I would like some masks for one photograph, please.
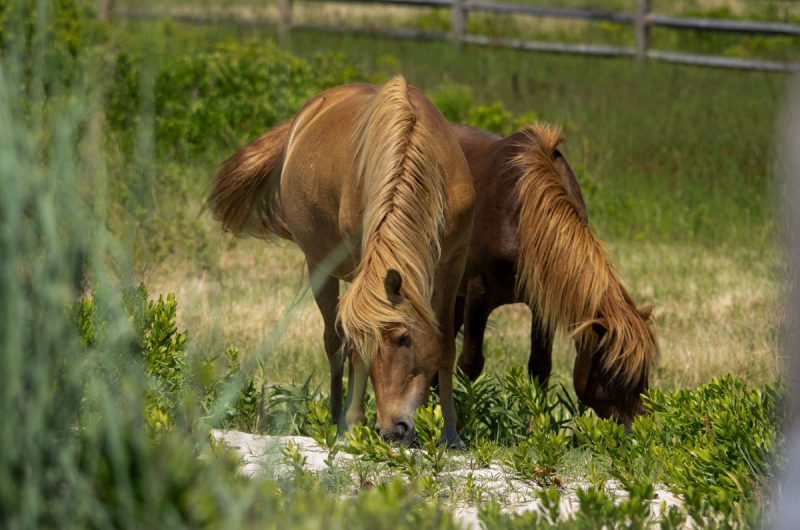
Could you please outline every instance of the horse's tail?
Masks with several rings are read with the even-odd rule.
[[[408,321],[411,315],[405,304],[396,305],[387,300],[385,283],[389,269],[400,271],[403,295],[420,317],[435,328],[436,323],[431,304],[434,270],[440,251],[440,237],[444,216],[444,175],[438,160],[440,154],[433,137],[419,120],[418,111],[412,103],[406,82],[400,75],[385,84],[363,110],[355,132],[357,179],[364,201],[361,242],[361,260],[351,285],[340,301],[339,317],[345,336],[367,361],[376,353],[381,339],[381,328],[393,322]]]
[[[606,257],[603,244],[595,238],[577,210],[575,202],[565,188],[554,162],[554,153],[558,144],[563,140],[559,129],[545,124],[535,124],[524,131],[530,140],[520,150],[513,162],[520,175],[517,187],[519,206],[517,281],[518,288],[539,313],[546,331],[553,333],[557,327],[563,326],[575,337],[579,346],[587,344],[589,334],[595,324],[603,329],[599,343],[595,344],[603,356],[600,363],[608,377],[623,389],[633,390],[646,384],[659,351],[646,313],[637,310]]]
[[[271,233],[286,237],[287,233],[280,209],[278,191],[283,154],[287,143],[291,122],[287,122],[268,131],[240,149],[224,162],[217,173],[212,190],[207,202],[224,229],[238,236],[247,235],[266,239]]]

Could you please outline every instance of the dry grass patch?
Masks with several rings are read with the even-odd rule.
[[[610,257],[638,304],[654,303],[656,327],[662,355],[653,385],[663,389],[692,387],[728,372],[755,385],[773,381],[780,373],[780,342],[782,334],[781,276],[782,262],[778,252],[710,250],[699,245],[660,244],[620,241],[609,245]],[[274,381],[302,381],[314,371],[316,382],[327,381],[327,365],[322,344],[322,321],[308,289],[308,280],[303,255],[292,243],[222,239],[215,266],[202,270],[189,261],[176,267],[174,260],[152,272],[149,288],[151,293],[175,292],[179,300],[179,326],[191,330],[190,339],[201,352],[219,352],[229,345],[240,349],[245,356],[261,351],[267,377]],[[526,364],[528,358],[530,317],[527,307],[519,304],[498,309],[491,317],[486,340],[487,370],[498,371]],[[570,341],[561,336],[556,342],[553,381],[570,387],[574,351]]]
[[[322,344],[322,320],[309,290],[307,270],[302,252],[291,243],[279,241],[267,243],[251,239],[233,240],[222,238],[215,265],[203,270],[188,258],[176,266],[176,259],[153,270],[149,289],[152,294],[174,292],[179,300],[178,322],[180,327],[191,330],[189,339],[193,350],[208,355],[220,354],[227,346],[239,349],[244,357],[258,354],[263,364],[265,377],[272,381],[303,381],[313,372],[317,383],[326,380],[328,367]]]

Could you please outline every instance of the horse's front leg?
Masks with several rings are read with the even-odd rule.
[[[342,349],[342,333],[336,321],[339,292],[338,278],[322,274],[316,266],[309,265],[313,295],[324,320],[324,344],[330,367],[330,412],[331,424],[336,426],[340,434],[344,432],[345,425],[343,415],[343,382],[344,356]]]
[[[535,307],[531,307],[532,314],[531,329],[531,347],[528,365],[528,373],[531,379],[540,384],[542,388],[546,388],[552,368],[552,357],[553,337],[550,331],[545,329]]]
[[[346,424],[348,432],[352,432],[353,428],[360,423],[365,423],[365,416],[364,403],[368,377],[368,370],[366,365],[358,353],[352,352],[350,356],[348,387],[348,406],[346,416]]]
[[[453,372],[455,361],[454,313],[457,290],[460,282],[461,270],[453,266],[453,273],[446,276],[442,281],[436,283],[439,289],[435,294],[437,319],[441,326],[441,361],[438,376],[440,403],[444,424],[442,435],[440,442],[451,448],[462,449],[466,447],[457,432],[457,422],[453,391]]]

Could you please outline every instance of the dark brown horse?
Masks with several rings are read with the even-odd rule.
[[[641,408],[639,394],[647,388],[650,372],[658,352],[650,321],[650,308],[637,309],[606,259],[603,246],[592,234],[588,226],[585,204],[575,176],[566,160],[556,147],[562,140],[559,130],[538,123],[503,139],[469,126],[453,125],[472,172],[477,196],[474,226],[467,263],[456,308],[456,330],[464,323],[463,347],[458,366],[472,379],[477,378],[484,366],[483,339],[488,317],[496,307],[517,302],[527,303],[532,310],[531,347],[528,368],[529,376],[545,384],[550,374],[553,337],[558,327],[566,329],[575,340],[577,353],[574,371],[574,385],[579,398],[603,417],[613,417],[627,425]]]
[[[357,83],[329,89],[312,98],[289,123],[267,132],[234,154],[220,169],[208,203],[224,227],[238,235],[246,234],[266,238],[273,234],[294,241],[305,254],[311,274],[313,292],[325,324],[324,341],[331,368],[331,420],[343,429],[342,388],[344,358],[350,358],[349,404],[345,420],[348,428],[364,420],[363,400],[369,371],[376,395],[378,430],[385,439],[409,442],[414,438],[414,411],[424,401],[434,376],[438,375],[444,425],[443,440],[451,446],[459,446],[452,389],[455,348],[453,327],[455,298],[464,267],[473,219],[474,190],[467,164],[451,129],[439,110],[420,92],[398,76],[382,87]],[[339,280],[350,281],[350,288],[339,298]]]

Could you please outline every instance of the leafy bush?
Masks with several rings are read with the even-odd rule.
[[[506,109],[502,103],[498,101],[487,105],[475,105],[471,87],[448,81],[444,81],[430,95],[431,99],[449,121],[456,123],[464,123],[502,136],[506,136],[528,124],[536,121],[537,117],[535,113],[531,112],[523,114],[515,118],[511,112]]]
[[[466,123],[467,113],[473,104],[473,96],[471,88],[465,85],[455,83],[446,81],[441,84],[430,94],[430,98],[449,121],[457,123]]]
[[[563,387],[555,388],[548,392],[530,379],[520,368],[513,368],[505,374],[486,374],[471,382],[461,373],[457,378],[455,388],[456,408],[462,435],[467,442],[476,442],[481,439],[487,439],[506,446],[512,446],[517,442],[527,440],[533,431],[538,429],[535,422],[544,419],[548,429],[556,432],[567,425],[568,420],[585,409],[575,404]]]
[[[0,4],[0,52],[6,55],[13,54],[21,59],[13,65],[22,69],[21,86],[26,94],[33,88],[40,89],[51,95],[56,93],[60,85],[76,82],[82,56],[90,46],[104,41],[101,29],[92,19],[85,5],[74,0],[52,0],[45,2],[34,0],[2,0]],[[43,76],[41,71],[35,71],[43,67],[50,69],[51,74]],[[42,10],[46,11],[45,19],[38,18]],[[33,75],[40,78],[34,83]]]
[[[731,524],[752,525],[765,508],[761,492],[769,489],[774,480],[774,458],[779,452],[783,420],[777,386],[749,389],[742,382],[727,376],[691,390],[682,390],[668,394],[653,389],[645,399],[652,414],[637,418],[632,427],[632,434],[626,437],[620,427],[612,422],[589,417],[581,417],[576,424],[581,438],[597,456],[605,460],[612,476],[628,488],[642,482],[663,482],[684,498],[690,515],[701,524],[714,514],[727,513]]]
[[[310,61],[302,60],[279,48],[271,42],[241,44],[231,41],[219,45],[209,52],[178,56],[158,66],[153,89],[155,138],[157,153],[162,157],[186,159],[207,153],[211,149],[215,157],[219,149],[231,150],[237,148],[280,122],[290,118],[309,97],[326,88],[362,79],[365,75],[340,54],[319,54]],[[139,112],[144,64],[121,52],[117,59],[115,79],[108,96],[108,121],[121,137],[120,142],[130,148],[129,126]]]
[[[264,404],[252,374],[245,378],[237,349],[227,349],[224,353],[224,364],[217,363],[217,358],[203,359],[189,359],[186,348],[188,333],[177,331],[177,301],[174,295],[159,296],[157,300],[148,300],[147,290],[143,284],[124,293],[125,311],[138,338],[133,349],[133,358],[141,366],[148,378],[144,419],[153,432],[162,433],[172,429],[179,414],[185,422],[202,414],[208,415],[214,425],[222,425],[248,430],[258,430],[258,421]],[[86,296],[78,303],[76,325],[84,345],[93,346],[98,340],[105,341],[104,334],[109,325],[96,315],[96,300],[94,296]]]

